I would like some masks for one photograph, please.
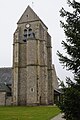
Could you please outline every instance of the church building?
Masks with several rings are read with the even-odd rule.
[[[19,20],[17,24],[17,28],[14,34],[13,43],[13,64],[12,68],[0,68],[0,75],[1,73],[0,80],[0,84],[5,84],[6,87],[7,85],[7,90],[3,91],[3,94],[1,90],[0,88],[0,95],[5,96],[4,97],[4,101],[3,105],[8,105],[6,104],[15,105],[27,105],[25,106],[31,105],[29,106],[38,105],[47,105],[54,104],[54,93],[58,88],[58,83],[56,74],[54,66],[52,63],[52,54],[51,37],[48,32],[48,28],[47,27],[42,21],[31,8],[29,5]],[[5,74],[2,69],[6,69],[7,79],[5,76],[3,81],[1,78],[1,76]],[[1,99],[1,96],[0,97],[0,104],[1,106],[1,101],[3,98]],[[10,74],[7,74],[7,70],[8,72]],[[9,78],[9,83],[8,81]],[[9,93],[6,92],[8,91]],[[10,92],[11,90],[11,94]]]

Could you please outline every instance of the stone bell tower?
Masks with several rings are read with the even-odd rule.
[[[52,76],[52,63],[51,44],[51,38],[47,31],[48,31],[48,28],[46,26],[31,8],[29,5],[21,17],[17,24],[18,25],[16,30],[14,34],[13,47],[13,104],[16,105],[38,105],[42,104],[46,105],[49,104],[53,104],[53,90],[52,81],[53,83]]]

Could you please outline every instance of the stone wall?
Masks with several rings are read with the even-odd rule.
[[[5,106],[6,104],[6,92],[0,92],[0,104],[1,106]]]
[[[20,105],[39,104],[45,104],[45,105],[53,102],[53,96],[52,75],[52,66],[51,68],[52,62],[52,56],[51,41],[51,37],[48,33],[47,30],[48,30],[44,23],[43,23],[30,7],[28,7],[22,16],[18,23],[18,25],[17,29],[15,33],[16,36],[14,40],[13,59],[13,70],[14,74],[13,91],[13,99],[16,104],[16,105]],[[24,36],[25,40],[24,42],[23,38]],[[26,26],[28,25],[29,27]],[[25,35],[24,33],[25,31]]]
[[[26,79],[27,81],[27,76],[26,71],[27,73],[26,68],[19,68],[19,72],[18,85],[18,104],[21,105],[19,104],[24,105],[26,104],[26,93],[27,91],[26,92],[27,88],[26,90],[27,83]]]
[[[6,106],[11,106],[12,104],[12,97],[7,97],[6,100]]]
[[[58,89],[58,84],[59,86],[56,73],[54,65],[52,65],[52,70],[53,68],[52,73],[53,77],[52,75],[52,82],[53,80],[52,84],[54,88],[54,89]]]
[[[12,96],[8,96],[7,97],[6,92],[0,92],[0,106],[11,106],[12,104]]]

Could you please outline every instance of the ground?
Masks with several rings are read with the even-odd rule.
[[[0,120],[49,120],[60,113],[60,112],[59,108],[55,106],[56,107],[50,106],[39,106],[35,107],[0,107]]]

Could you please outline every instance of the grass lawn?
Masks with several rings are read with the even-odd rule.
[[[49,120],[53,117],[60,113],[59,107],[58,109],[55,105],[55,107],[51,106],[37,106],[35,107],[0,107],[0,120]]]

